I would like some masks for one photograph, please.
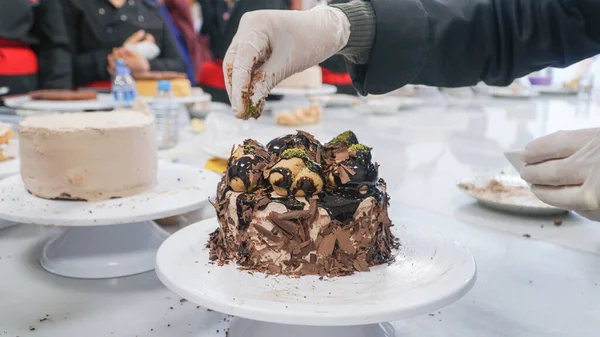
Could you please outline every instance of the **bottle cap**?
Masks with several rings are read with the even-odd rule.
[[[115,64],[117,67],[121,66],[125,66],[125,62],[121,59],[117,59],[115,63]]]
[[[171,89],[171,82],[167,80],[161,80],[157,82],[158,91],[170,91]]]

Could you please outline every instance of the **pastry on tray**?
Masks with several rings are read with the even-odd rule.
[[[8,160],[14,157],[6,151],[9,146],[9,141],[14,137],[14,133],[11,124],[3,123],[0,122],[0,162]]]
[[[21,166],[21,175],[26,189],[34,195],[42,198],[90,201],[97,201],[129,196],[150,190],[157,184],[157,150],[156,137],[153,119],[139,112],[131,111],[110,112],[70,113],[29,117],[22,121],[19,126],[19,146]]]
[[[63,101],[72,101],[93,100],[97,100],[97,92],[93,91],[80,91],[62,90],[58,89],[56,90],[53,89],[49,90],[42,90],[34,91],[29,93],[29,97],[33,100]]]
[[[139,73],[132,74],[136,82],[136,88],[138,96],[154,97],[158,92],[157,82],[163,80],[167,80],[171,82],[171,88],[172,92],[175,97],[187,97],[191,95],[191,83],[185,73],[172,72],[166,71],[153,71],[149,72]]]
[[[253,140],[247,140],[232,151],[226,174],[218,185],[215,206],[220,227],[211,234],[209,242],[211,260],[220,265],[232,262],[247,270],[264,272],[269,274],[338,276],[352,274],[357,271],[369,271],[370,267],[394,261],[394,251],[400,244],[391,232],[392,223],[388,215],[389,198],[384,180],[378,177],[378,165],[371,160],[371,148],[359,143],[353,132],[346,131],[328,143],[322,144],[308,133],[298,131],[298,133],[274,139],[266,147]]]
[[[287,111],[281,111],[276,114],[274,118],[276,123],[280,125],[289,126],[295,126],[317,124],[321,122],[322,116],[322,108],[318,104],[314,104],[309,107],[304,108],[300,107],[294,109],[291,113]]]

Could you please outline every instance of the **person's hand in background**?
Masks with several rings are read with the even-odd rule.
[[[520,172],[522,178],[531,184],[532,191],[540,200],[550,205],[575,211],[583,216],[596,221],[600,221],[600,128],[569,131],[561,131],[536,139],[527,145],[521,159],[527,164]]]
[[[265,98],[278,83],[293,74],[317,65],[338,52],[347,44],[350,34],[350,24],[344,13],[339,9],[328,7],[316,7],[309,11],[255,11],[246,13],[242,18],[237,32],[224,58],[223,67],[227,91],[231,102],[233,111],[239,119],[259,118],[264,106]]]
[[[128,37],[123,44],[123,46],[127,45],[128,44],[135,44],[144,41],[148,41],[154,43],[155,43],[155,39],[154,38],[151,34],[147,34],[144,30],[140,30]]]
[[[113,49],[113,53],[108,56],[108,67],[107,71],[113,76],[115,69],[115,64],[116,60],[121,59],[123,60],[125,64],[129,67],[132,73],[146,72],[150,70],[150,65],[148,60],[143,55],[124,47]]]

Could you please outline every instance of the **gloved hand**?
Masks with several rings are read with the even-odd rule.
[[[527,164],[520,172],[522,178],[531,184],[532,191],[542,201],[551,205],[575,211],[583,216],[596,221],[600,221],[600,128],[569,131],[561,131],[536,139],[527,145],[520,159]]]
[[[291,75],[318,64],[340,51],[347,44],[350,34],[350,23],[343,12],[335,8],[319,6],[307,11],[276,11],[270,10],[247,12],[241,19],[238,30],[224,58],[223,67],[227,91],[235,114],[239,118],[247,119],[251,117],[258,118],[264,107],[264,101],[269,92],[280,82]]]

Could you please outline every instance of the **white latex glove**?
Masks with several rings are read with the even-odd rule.
[[[596,221],[600,221],[600,128],[569,131],[561,131],[536,139],[527,145],[520,159],[527,164],[520,172],[522,178],[531,184],[532,191],[542,201],[551,205],[575,211],[583,216]]]
[[[224,58],[223,67],[227,91],[231,102],[233,111],[239,119],[258,118],[264,107],[264,101],[269,92],[280,82],[291,75],[318,64],[340,51],[347,44],[350,34],[350,23],[343,12],[335,8],[319,6],[307,11],[280,11],[268,10],[247,12],[242,18],[237,32]]]

